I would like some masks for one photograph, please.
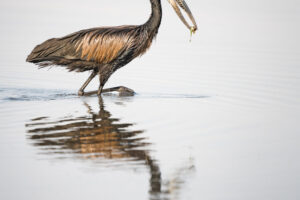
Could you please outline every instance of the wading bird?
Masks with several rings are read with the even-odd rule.
[[[92,71],[92,73],[79,90],[78,95],[86,95],[96,93],[99,95],[103,92],[117,91],[134,94],[133,90],[125,87],[116,87],[107,89],[103,89],[104,85],[112,74],[118,69],[127,64],[135,58],[145,53],[150,46],[158,31],[161,22],[162,12],[160,0],[150,0],[152,8],[152,12],[150,17],[146,23],[137,26],[133,25],[110,27],[101,27],[82,30],[71,34],[61,38],[56,38],[50,39],[35,47],[28,57],[26,61],[38,64],[40,67],[44,67],[54,65],[64,66],[71,71],[81,72],[88,71]],[[184,0],[168,0],[182,21],[192,33],[198,29],[194,18],[189,8]],[[84,90],[90,82],[98,73],[99,77],[99,87],[98,91],[85,93]],[[189,25],[183,16],[180,8],[186,12],[194,26]]]

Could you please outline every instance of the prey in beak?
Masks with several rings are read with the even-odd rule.
[[[191,32],[192,33],[196,33],[194,32],[198,29],[197,26],[196,22],[193,16],[191,11],[188,6],[184,0],[168,0],[177,14],[178,16],[185,25]],[[181,11],[181,9],[185,11],[188,16],[193,24],[191,27],[184,17]]]

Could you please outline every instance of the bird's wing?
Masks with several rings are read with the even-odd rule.
[[[103,27],[83,30],[71,34],[61,38],[56,38],[50,39],[41,44],[36,46],[28,57],[26,61],[38,63],[45,61],[50,61],[54,62],[58,60],[64,59],[64,62],[69,63],[65,60],[78,60],[95,62],[101,64],[106,64],[112,61],[128,48],[130,48],[134,41],[134,36],[137,30],[135,26],[120,26],[118,27]]]
[[[119,26],[121,27],[101,28],[97,29],[87,32],[83,34],[79,34],[79,35],[71,41],[75,43],[75,49],[76,53],[80,58],[81,60],[97,62],[97,63],[106,64],[111,62],[129,48],[133,47],[136,31],[135,26]]]

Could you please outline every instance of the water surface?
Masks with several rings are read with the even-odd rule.
[[[1,43],[0,50],[0,160],[0,199],[7,199],[137,199],[190,199],[299,199],[300,175],[299,145],[300,93],[300,27],[299,0],[272,0],[187,1],[198,21],[199,31],[189,43],[189,33],[181,23],[166,1],[162,1],[164,14],[161,28],[157,38],[149,52],[114,74],[106,87],[124,85],[135,90],[138,94],[133,97],[120,97],[116,94],[86,97],[76,97],[77,90],[89,74],[70,73],[60,68],[38,70],[36,66],[25,62],[26,57],[35,45],[49,38],[62,36],[81,29],[103,25],[140,24],[147,20],[150,10],[150,5],[147,0],[117,1],[88,0],[84,2],[78,1],[40,1],[32,0],[21,2],[13,0],[0,2]],[[87,89],[92,91],[99,84],[95,80]]]

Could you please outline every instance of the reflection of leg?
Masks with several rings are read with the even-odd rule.
[[[85,82],[79,90],[78,93],[79,96],[83,96],[85,94],[84,91],[84,90],[90,82],[97,74],[96,70],[95,72],[94,70],[92,73]]]
[[[104,105],[103,100],[101,96],[98,97],[99,111],[99,115],[101,111],[104,110]]]
[[[150,180],[150,188],[151,186],[149,193],[150,191],[150,194],[155,196],[160,194],[162,191],[161,184],[162,186],[162,181],[160,169],[158,165],[153,161],[150,161],[153,163],[149,163],[150,171],[151,175]]]
[[[93,114],[92,108],[91,107],[88,103],[84,102],[84,106],[86,106],[86,107],[88,111],[87,110],[88,114]]]
[[[104,89],[101,88],[101,95],[102,93],[115,92],[119,92],[119,95],[122,96],[134,96],[135,92],[131,89],[123,86],[118,86],[120,87],[115,87]],[[100,93],[98,92],[100,91],[98,90],[96,91],[86,92],[85,95],[92,95]],[[101,86],[99,86],[99,89],[100,89]]]

